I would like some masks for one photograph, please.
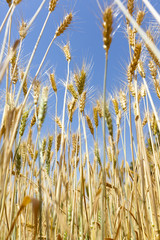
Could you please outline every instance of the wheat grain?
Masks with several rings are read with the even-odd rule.
[[[86,118],[88,126],[92,135],[94,136],[94,130],[93,125],[89,116],[90,115],[86,115]]]
[[[134,74],[135,69],[136,70],[138,63],[139,57],[140,59],[141,49],[141,43],[136,43],[134,52],[131,62],[128,67],[128,73],[129,71],[128,76],[129,83],[132,81],[131,76],[135,75]],[[130,72],[130,76],[129,74]]]
[[[40,82],[37,80],[35,80],[33,85],[34,95],[34,104],[37,105],[39,97],[40,91]]]
[[[62,124],[60,119],[57,115],[55,118],[56,125],[57,124],[58,125],[61,130],[62,128]]]
[[[20,137],[22,137],[24,133],[26,125],[27,119],[28,119],[29,111],[28,109],[27,111],[23,112],[22,117],[21,123],[20,124],[19,133]]]
[[[129,43],[131,47],[132,45],[132,48],[135,44],[135,36],[134,32],[131,27],[130,25],[128,28],[128,29]]]
[[[57,88],[55,78],[55,74],[53,73],[52,72],[49,76],[52,87],[55,93],[57,93]]]
[[[130,14],[132,15],[134,10],[134,0],[128,0],[127,4],[127,8]]]
[[[58,152],[60,148],[61,142],[61,134],[60,132],[57,136],[57,141],[56,139],[57,143],[57,150],[56,148],[57,152]]]
[[[64,44],[63,51],[64,53],[67,61],[70,61],[71,59],[70,46],[69,41],[65,46]]]
[[[103,114],[101,105],[99,100],[97,100],[97,110],[100,118],[102,118]]]
[[[112,32],[113,18],[113,12],[111,7],[108,7],[108,9],[107,7],[103,13],[103,40],[104,44],[103,46],[106,52],[108,52],[109,49],[112,41],[112,35],[111,37]]]
[[[52,12],[53,12],[57,4],[58,0],[50,0],[49,5],[49,11]]]
[[[27,85],[27,79],[25,78],[23,85],[23,91],[25,97],[26,95],[28,90]],[[20,73],[21,80],[23,80],[24,74],[24,73],[22,70]]]
[[[124,112],[127,110],[127,104],[126,95],[122,90],[119,92],[120,102],[121,106]]]
[[[16,6],[17,5],[23,0],[13,0],[13,2]]]
[[[112,98],[112,101],[116,115],[118,115],[119,109],[119,107],[118,102],[116,98]]]
[[[27,34],[27,23],[23,21],[23,18],[21,24],[19,27],[19,34],[22,41],[26,36]]]
[[[39,124],[38,122],[39,128],[41,128],[45,118],[47,110],[48,93],[48,87],[44,87],[42,90],[42,97],[40,103],[38,115]]]
[[[144,78],[146,77],[146,76],[143,65],[143,63],[140,59],[138,62],[138,69],[139,73],[143,79]]]
[[[78,95],[75,89],[74,88],[73,84],[71,83],[69,84],[68,84],[67,88],[72,95],[75,99],[78,99]]]
[[[84,111],[85,106],[86,102],[86,91],[84,91],[81,96],[79,105],[79,109],[82,114]]]
[[[70,14],[67,14],[63,21],[57,29],[55,34],[55,38],[61,35],[61,33],[62,35],[64,31],[68,28],[71,23],[73,17],[72,13],[68,13]]]
[[[99,123],[98,120],[98,112],[97,107],[94,107],[93,109],[93,113],[94,123],[97,129]]]
[[[6,0],[7,4],[8,2],[9,8],[11,6],[12,2],[12,0]]]
[[[113,139],[113,126],[111,114],[107,105],[106,103],[105,111],[105,115],[104,113],[105,117],[106,120],[109,133],[109,134]]]
[[[137,13],[136,21],[139,26],[141,25],[143,20],[145,16],[145,11],[143,11],[139,10]],[[138,30],[133,31],[136,33],[137,31]]]
[[[46,169],[49,176],[50,168],[50,161],[51,151],[53,140],[53,136],[51,136],[53,135],[49,136],[48,144],[48,148],[46,154]]]

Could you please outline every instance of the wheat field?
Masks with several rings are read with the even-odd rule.
[[[61,0],[39,1],[39,6],[33,16],[26,22],[22,19],[18,27],[18,38],[13,41],[14,31],[12,27],[14,23],[13,18],[16,10],[23,0],[6,0],[3,4],[8,5],[8,9],[3,20],[0,24],[0,79],[1,89],[4,93],[4,99],[1,113],[0,140],[0,239],[25,239],[90,240],[132,240],[156,240],[160,239],[160,135],[159,105],[160,93],[160,52],[158,48],[158,39],[160,32],[160,15],[148,0],[138,1],[134,0],[123,1],[115,0],[110,3],[97,1],[97,5],[101,13],[101,32],[102,42],[98,43],[104,48],[104,56],[101,60],[104,64],[104,74],[103,93],[101,97],[95,97],[91,104],[93,111],[87,111],[86,102],[90,100],[90,90],[87,83],[91,66],[83,60],[80,67],[72,68],[72,54],[69,40],[60,46],[64,54],[66,73],[63,84],[63,97],[56,78],[56,71],[46,71],[44,67],[47,56],[58,38],[73,30],[70,26],[75,24],[74,20],[75,16],[74,10],[66,13],[56,29],[35,72],[33,77],[30,72],[33,67],[33,58],[38,54],[41,38],[47,28],[48,20]],[[130,57],[124,66],[126,79],[123,87],[110,94],[107,88],[109,60],[114,36],[114,29],[117,16],[120,16],[124,23],[123,27],[124,37],[127,41],[126,48]],[[45,3],[48,2],[48,13],[32,50],[28,57],[27,61],[22,63],[23,42],[32,31],[32,27],[36,19],[40,15]],[[49,112],[50,96],[54,98],[53,110],[51,122]],[[148,13],[152,16],[152,22],[146,20]],[[45,129],[50,128],[52,124],[54,130],[46,133]],[[47,76],[48,81],[43,81],[43,75]],[[58,102],[62,101],[61,110]],[[28,1],[28,5],[32,4]]]

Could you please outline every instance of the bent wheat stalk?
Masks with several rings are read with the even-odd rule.
[[[143,0],[143,1],[153,16],[160,25],[160,16],[151,3],[147,0]]]
[[[147,45],[149,45],[150,49],[151,47],[153,53],[158,59],[160,62],[160,52],[159,50],[153,42],[149,39],[147,35],[143,30],[137,23],[134,19],[129,13],[123,4],[120,0],[115,0],[115,2],[119,7],[123,13],[133,26],[137,31],[146,44]]]

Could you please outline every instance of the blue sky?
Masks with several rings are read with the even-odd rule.
[[[56,28],[62,20],[65,14],[72,10],[74,14],[74,19],[69,30],[64,33],[61,37],[56,40],[60,44],[63,40],[64,44],[68,40],[70,41],[72,58],[72,69],[77,65],[80,66],[84,58],[85,59],[93,64],[92,77],[90,84],[101,91],[103,87],[104,57],[104,53],[101,28],[101,13],[96,2],[92,0],[82,1],[64,1],[60,0],[55,10],[51,15],[37,50],[37,54],[35,55],[32,67],[33,75],[48,45],[54,34]],[[113,43],[110,50],[109,65],[108,72],[112,79],[108,81],[108,88],[114,89],[113,85],[114,83],[118,84],[119,76],[117,76],[118,71],[122,73],[123,69],[120,69],[119,65],[122,61],[126,47],[123,36],[122,29],[119,29],[114,36]],[[23,48],[22,57],[24,61],[28,59],[28,54],[31,53],[41,28],[48,12],[48,0],[46,3],[31,28],[23,44]],[[34,1],[22,0],[18,7],[13,17],[12,34],[12,43],[18,36],[18,25],[19,21],[22,17],[26,21],[30,20],[39,5],[40,1]],[[65,64],[65,59],[61,50],[57,45],[53,44],[43,67],[43,71],[45,71],[51,66],[55,67],[57,76],[59,78],[64,78],[65,70],[65,66],[62,71],[62,64]],[[8,9],[7,2],[3,0],[0,6],[3,11],[1,12],[0,19],[1,22]],[[115,30],[116,29],[120,21],[114,23]],[[111,65],[112,72],[109,70]]]
[[[72,61],[71,62],[71,70],[73,71],[77,64],[80,68],[84,59],[85,59],[87,63],[92,63],[93,68],[91,70],[89,86],[94,88],[94,98],[88,103],[87,108],[89,112],[92,108],[94,99],[102,95],[103,86],[104,64],[104,53],[101,26],[101,18],[102,20],[101,12],[97,4],[96,0],[81,0],[77,1],[65,0],[59,0],[59,1],[55,10],[50,17],[40,42],[35,56],[33,60],[30,73],[32,79],[39,65],[44,53],[54,34],[57,27],[63,19],[65,14],[73,10],[74,16],[73,22],[68,30],[56,40],[56,44],[53,44],[42,68],[41,75],[43,75],[41,80],[46,82],[47,76],[45,73],[51,66],[51,72],[54,68],[58,82],[65,81],[67,72],[67,64],[63,53],[57,44],[66,43],[68,39],[70,41]],[[109,53],[108,71],[107,82],[107,89],[109,93],[114,93],[121,88],[123,88],[127,79],[125,74],[127,65],[129,61],[128,49],[128,45],[125,33],[125,18],[119,13],[114,22],[114,32],[113,41]],[[45,19],[48,13],[48,2],[47,0],[36,20],[33,24],[23,44],[21,59],[24,64],[27,62],[31,53]],[[18,33],[18,25],[21,18],[28,22],[36,11],[41,1],[36,0],[32,1],[26,0],[22,0],[22,1],[17,8],[13,17],[12,32],[11,42],[13,43],[19,36]],[[1,12],[0,17],[0,21],[1,23],[8,9],[8,6],[5,0],[0,1]],[[56,100],[52,96],[52,99],[49,103],[49,107],[50,115],[52,115],[54,101]],[[160,10],[160,2],[158,1],[152,1],[158,12]],[[61,83],[57,86],[60,90],[59,99],[63,96],[63,87]],[[148,22],[151,18],[150,14],[147,12],[146,22]],[[100,1],[103,10],[105,1]],[[61,108],[62,104],[59,100],[60,107],[59,116],[61,113]],[[2,41],[3,31],[0,36],[0,44]],[[146,29],[146,25],[142,26]],[[157,98],[155,98],[155,102],[157,102]],[[47,131],[51,130],[49,127]]]

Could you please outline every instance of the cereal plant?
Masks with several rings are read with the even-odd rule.
[[[39,5],[31,18],[26,22],[22,17],[16,29],[14,20],[19,7],[24,0],[4,0],[1,9],[7,5],[8,9],[0,25],[0,72],[1,96],[0,157],[0,239],[57,239],[62,240],[89,239],[93,240],[144,239],[160,239],[160,126],[158,102],[160,98],[160,52],[158,48],[158,40],[160,33],[160,16],[156,8],[147,0],[136,1],[132,0],[95,1],[101,20],[100,33],[102,41],[98,43],[104,49],[104,54],[101,60],[104,66],[103,92],[100,97],[93,95],[91,89],[94,65],[83,59],[81,65],[73,63],[72,46],[66,34],[73,31],[78,11],[71,10],[65,13],[64,17],[55,28],[51,36],[47,34],[48,24],[62,0],[39,1]],[[129,58],[124,60],[123,70],[126,78],[114,93],[107,88],[107,84],[110,80],[108,71],[113,71],[109,63],[112,51],[112,46],[116,32],[116,26],[120,18],[122,23],[118,27],[124,32],[124,38],[119,41],[125,42]],[[55,48],[63,51],[65,63],[60,66],[65,75],[62,81],[57,80],[56,70],[51,61],[46,65],[48,55],[51,51],[56,62]],[[23,61],[23,47],[29,35],[33,36],[33,47],[27,55],[27,61]],[[37,20],[41,14],[48,3],[48,12],[41,27]],[[40,28],[38,36],[34,35],[34,27]],[[42,50],[41,43],[45,35],[45,43]],[[40,56],[36,64],[34,60],[36,56]],[[32,8],[31,0],[26,3]],[[65,38],[64,43],[60,41],[61,37]]]

